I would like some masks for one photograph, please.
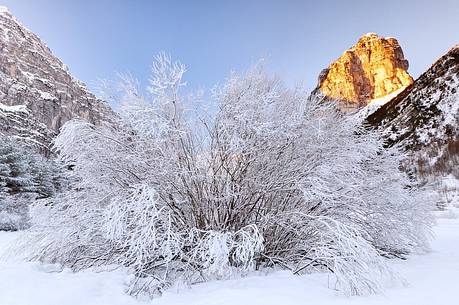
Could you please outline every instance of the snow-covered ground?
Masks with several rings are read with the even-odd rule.
[[[69,271],[57,272],[55,266],[48,266],[35,263],[27,263],[20,260],[2,257],[0,261],[0,305],[137,305],[141,304],[170,305],[184,304],[189,305],[235,305],[268,305],[317,304],[386,305],[395,304],[406,305],[459,304],[459,209],[454,208],[449,211],[439,213],[438,226],[435,227],[435,238],[432,243],[432,252],[426,255],[412,256],[406,261],[393,261],[393,266],[408,283],[404,285],[400,285],[387,289],[384,294],[361,297],[347,297],[341,296],[328,287],[328,276],[324,274],[293,276],[287,272],[278,272],[267,275],[255,275],[240,279],[213,282],[196,285],[191,288],[172,289],[159,298],[152,301],[137,300],[124,293],[124,284],[129,278],[122,269],[106,272],[86,271],[75,273]],[[14,242],[19,233],[0,232],[0,257],[9,244]]]

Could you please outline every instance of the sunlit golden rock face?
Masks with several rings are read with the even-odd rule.
[[[348,50],[337,60],[321,72],[315,93],[320,93],[329,98],[341,101],[341,106],[356,109],[365,106],[375,99],[382,98],[394,92],[402,89],[413,83],[413,78],[407,73],[408,63],[398,42],[395,38],[386,38],[380,37],[373,33],[362,36],[356,44]]]

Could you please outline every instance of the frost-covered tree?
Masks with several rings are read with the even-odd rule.
[[[12,194],[23,192],[33,191],[33,178],[31,174],[32,161],[28,154],[23,150],[19,143],[7,137],[2,137],[0,147],[0,180],[4,183],[6,188],[8,188],[8,192]]]
[[[55,163],[40,156],[31,149],[26,147],[18,141],[8,136],[0,136],[0,230],[16,230],[25,228],[29,219],[28,212],[28,205],[37,198],[44,198],[49,197],[54,194],[58,186],[60,171]]]
[[[7,137],[2,137],[0,143],[0,230],[17,230],[25,227],[28,220],[27,207],[28,196],[23,194],[33,190],[33,178],[31,174],[31,161],[27,154],[19,148],[13,140]]]
[[[36,206],[34,213],[37,224],[34,228],[32,258],[61,263],[76,270],[98,265],[121,264],[132,269],[136,276],[129,290],[134,293],[159,291],[178,280],[190,283],[228,276],[231,272],[246,272],[256,268],[275,267],[290,269],[296,274],[313,270],[331,271],[336,275],[337,288],[348,294],[363,294],[378,291],[384,278],[391,275],[383,257],[400,256],[425,247],[431,221],[428,206],[419,196],[416,187],[399,170],[400,153],[395,149],[385,150],[377,134],[364,130],[355,119],[343,115],[331,105],[308,99],[305,91],[286,89],[280,81],[267,75],[261,67],[255,67],[242,76],[232,74],[224,86],[214,91],[213,99],[218,107],[215,116],[192,112],[194,100],[179,94],[185,67],[162,55],[155,61],[148,95],[142,95],[135,81],[124,77],[120,92],[115,94],[121,107],[118,123],[99,127],[78,120],[67,123],[54,143],[62,161],[73,166],[72,188],[55,198],[53,206]]]

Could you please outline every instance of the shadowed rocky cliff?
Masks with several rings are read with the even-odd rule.
[[[86,89],[85,85],[73,77],[63,63],[53,55],[49,48],[34,34],[19,23],[6,8],[0,7],[0,133],[11,134],[40,147],[40,151],[48,149],[53,136],[58,132],[60,127],[67,121],[73,118],[78,117],[95,124],[99,124],[113,115],[112,109],[106,103],[98,99]]]

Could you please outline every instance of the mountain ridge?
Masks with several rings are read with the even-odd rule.
[[[383,134],[389,146],[400,145],[412,154],[414,166],[428,168],[427,171],[441,172],[454,164],[459,145],[459,45],[455,45],[445,54],[438,59],[409,86],[396,96],[371,114],[366,119],[366,123],[370,126],[379,128]]]

